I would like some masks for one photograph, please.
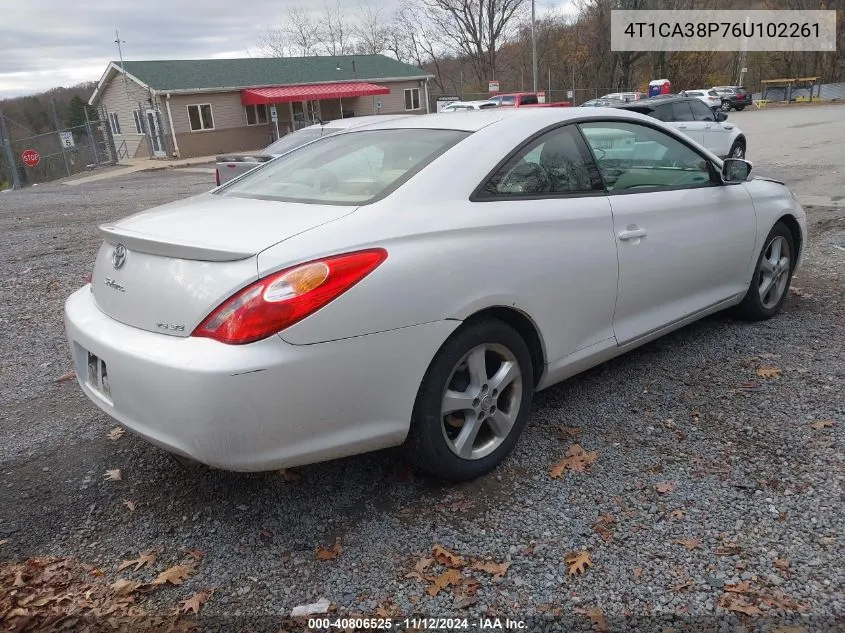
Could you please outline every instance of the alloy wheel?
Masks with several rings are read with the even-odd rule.
[[[767,309],[774,307],[781,299],[789,281],[790,265],[790,249],[789,244],[785,238],[778,235],[773,238],[766,247],[760,263],[758,275],[758,291],[762,305]]]
[[[739,144],[735,145],[731,154],[732,158],[744,159],[745,155],[745,150],[743,146]]]
[[[441,430],[448,446],[452,452],[463,459],[474,460],[481,459],[496,450],[509,435],[517,419],[522,401],[522,373],[515,355],[503,345],[486,343],[474,347],[457,364],[451,373],[441,402]]]

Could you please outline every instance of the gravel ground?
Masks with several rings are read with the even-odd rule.
[[[119,575],[147,579],[193,550],[205,552],[195,577],[152,598],[162,611],[200,589],[216,589],[202,612],[208,630],[279,630],[274,618],[325,596],[340,614],[482,617],[495,616],[523,621],[529,629],[747,631],[845,630],[845,598],[843,429],[845,421],[843,266],[845,259],[845,213],[840,209],[808,208],[813,244],[782,315],[764,324],[739,323],[717,315],[539,394],[527,429],[512,457],[495,473],[471,483],[445,487],[413,472],[398,449],[298,469],[292,473],[242,474],[176,467],[165,453],[128,434],[115,441],[106,436],[115,424],[85,399],[74,381],[56,381],[72,368],[62,329],[62,302],[85,281],[97,247],[96,224],[209,188],[209,174],[168,170],[71,187],[53,185],[0,195],[0,360],[0,561],[43,555],[72,557],[101,568],[114,580],[117,563],[150,548],[159,554],[155,569]],[[414,567],[437,543],[468,560],[457,584],[430,596],[430,582],[413,575]],[[552,479],[548,471],[574,441],[599,455],[591,469]],[[568,576],[565,555],[588,551],[594,564],[583,575]],[[751,617],[724,608],[731,596],[759,607],[766,617]],[[511,563],[501,579],[470,566],[484,560]],[[344,550],[335,560],[317,560],[315,547],[330,547],[338,538]],[[435,561],[420,576],[437,577],[447,569]],[[103,481],[106,469],[121,469],[122,482]],[[779,378],[759,377],[760,368],[779,368]],[[745,580],[750,595],[725,592]]]

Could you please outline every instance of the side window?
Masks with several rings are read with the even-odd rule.
[[[667,104],[654,108],[654,109],[651,115],[652,116],[660,121],[669,122],[673,120],[673,114],[671,104]]]
[[[689,102],[682,101],[672,103],[672,121],[691,121],[695,120]]]
[[[695,102],[690,102],[690,106],[692,109],[696,121],[708,121],[715,122],[715,115],[712,109],[699,100]]]
[[[529,95],[530,94],[522,95],[520,101],[522,105],[537,104],[538,100],[537,96],[533,94]]]
[[[604,190],[598,170],[574,125],[568,125],[546,133],[522,149],[494,174],[481,190],[480,197],[506,197],[510,195],[579,193]]]
[[[691,148],[666,133],[641,124],[616,121],[583,123],[579,124],[592,150],[608,191],[634,193],[642,189],[672,188],[709,185],[711,181],[711,171],[707,160]]]

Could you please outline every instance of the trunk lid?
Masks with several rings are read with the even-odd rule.
[[[92,276],[92,292],[96,303],[103,312],[118,321],[137,328],[175,336],[188,336],[207,314],[240,288],[257,279],[256,255],[268,247],[353,212],[355,207],[288,203],[203,194],[196,197],[149,210],[99,228],[104,239],[97,256]]]

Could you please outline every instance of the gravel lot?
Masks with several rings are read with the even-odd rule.
[[[62,303],[68,294],[84,283],[98,244],[96,224],[209,188],[209,174],[168,169],[71,187],[55,184],[0,195],[0,411],[0,562],[44,555],[71,557],[104,570],[109,583],[119,577],[146,579],[184,558],[186,549],[205,552],[193,578],[151,595],[153,610],[171,611],[177,601],[205,588],[216,590],[201,612],[208,630],[279,630],[277,618],[299,605],[327,598],[339,614],[499,617],[526,621],[527,629],[772,631],[845,630],[845,557],[843,553],[843,429],[845,417],[843,266],[845,262],[845,212],[831,207],[809,207],[812,248],[781,316],[763,324],[738,323],[721,316],[712,317],[537,395],[531,421],[514,454],[496,473],[466,485],[442,486],[412,472],[399,449],[301,468],[292,473],[240,474],[177,467],[163,452],[128,434],[114,441],[106,435],[116,425],[86,400],[74,381],[57,381],[72,368],[62,329]],[[432,596],[426,579],[448,571],[437,560],[415,577],[413,567],[439,544],[468,560],[457,583]],[[590,470],[553,479],[548,471],[575,441],[599,457]],[[145,549],[158,552],[153,568],[116,573],[117,564]],[[586,550],[594,563],[583,575],[568,576],[564,556]],[[789,180],[789,169],[752,153],[757,169]],[[511,563],[501,578],[471,567],[482,560]],[[330,548],[339,538],[343,553],[331,560],[318,560],[315,547]],[[755,605],[764,615],[752,618],[725,606]],[[108,469],[121,469],[122,481],[103,480]],[[760,377],[758,369],[780,369],[778,377]]]

